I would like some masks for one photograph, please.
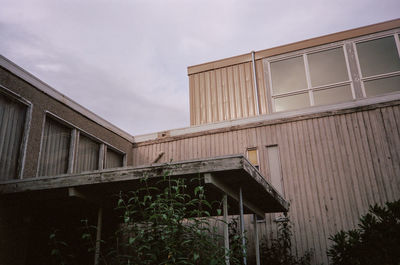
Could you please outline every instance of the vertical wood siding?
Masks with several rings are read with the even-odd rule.
[[[159,151],[164,151],[165,155],[160,162],[164,162],[236,154],[245,154],[248,147],[257,147],[259,151],[261,173],[270,181],[267,145],[278,145],[283,179],[282,185],[284,196],[291,204],[289,215],[293,223],[294,245],[299,254],[313,248],[315,262],[329,263],[325,252],[329,245],[328,237],[341,229],[347,230],[356,226],[360,215],[368,212],[368,205],[375,203],[381,204],[400,198],[400,106],[396,105],[377,109],[277,124],[192,137],[166,142],[139,146],[134,148],[135,165],[149,164]],[[276,233],[275,214],[267,214],[265,223],[259,223],[260,236],[272,236]],[[253,239],[251,216],[246,218],[249,241],[251,243]],[[249,250],[251,254],[253,246]]]
[[[43,136],[40,159],[39,172],[39,176],[53,176],[67,173],[69,153],[71,137],[71,129],[49,118],[46,118],[45,126]]]
[[[252,62],[244,63],[194,74],[189,76],[190,110],[190,115],[191,125],[196,125],[255,116],[257,111],[256,108]],[[256,73],[259,92],[260,114],[267,114],[265,83],[262,60],[256,61]]]
[[[20,157],[20,153],[24,129],[25,119],[27,108],[20,103],[0,94],[0,180],[6,180],[18,178],[18,164]]]

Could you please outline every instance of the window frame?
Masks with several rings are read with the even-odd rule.
[[[109,149],[121,155],[122,155],[123,160],[122,161],[122,167],[126,167],[127,166],[126,162],[126,153],[125,153],[122,151],[111,145],[105,145],[104,158],[104,164],[103,169],[106,169],[107,157],[107,153]]]
[[[358,74],[360,78],[362,93],[364,98],[369,98],[366,94],[365,87],[364,83],[368,81],[378,80],[396,76],[400,76],[400,70],[392,72],[369,76],[363,77],[357,49],[357,44],[360,43],[371,41],[388,37],[393,36],[397,50],[397,52],[400,59],[400,38],[399,40],[400,29],[396,29],[394,30],[387,31],[385,32],[377,33],[362,37],[357,38],[352,40],[352,47],[354,51],[355,55],[356,62]],[[394,93],[399,93],[397,92],[391,92]]]
[[[314,91],[321,91],[339,87],[349,85],[351,90],[352,98],[350,101],[356,99],[355,95],[355,91],[350,68],[348,52],[346,48],[346,41],[342,41],[338,42],[332,43],[326,45],[310,48],[297,51],[276,56],[271,57],[264,59],[266,60],[267,70],[268,74],[267,75],[268,79],[267,84],[269,88],[268,91],[271,99],[269,103],[271,104],[272,109],[271,109],[274,114],[276,112],[275,99],[284,98],[290,96],[304,94],[308,94],[310,105],[307,107],[319,106],[321,105],[315,105],[314,96]],[[329,84],[316,86],[312,86],[309,66],[308,61],[308,55],[316,53],[336,49],[341,48],[344,54],[345,62],[347,70],[348,80]],[[273,90],[272,82],[271,63],[293,58],[301,56],[303,61],[307,86],[307,88],[303,89],[274,95]],[[293,109],[289,110],[282,110],[285,111],[290,111],[298,109]]]
[[[396,76],[400,76],[400,71],[365,77],[362,76],[358,53],[356,46],[357,43],[364,42],[389,36],[394,36],[396,47],[400,58],[400,28],[383,31],[354,38],[346,39],[326,44],[285,53],[269,57],[263,58],[263,63],[265,83],[266,88],[267,108],[269,114],[280,112],[284,112],[297,111],[314,107],[318,107],[333,106],[362,99],[378,97],[393,94],[397,94],[400,92],[391,92],[378,95],[367,96],[365,89],[364,82],[392,77]],[[348,80],[321,86],[317,86],[313,87],[310,81],[310,76],[308,64],[308,55],[311,54],[337,48],[341,47],[344,53],[348,76]],[[299,56],[303,56],[303,60],[307,83],[307,88],[290,92],[277,94],[273,94],[272,84],[271,63]],[[315,105],[314,92],[321,91],[337,87],[344,86],[349,84],[353,98],[342,102],[327,104]],[[275,99],[296,95],[304,94],[308,93],[310,105],[306,107],[276,111]]]
[[[41,128],[41,136],[39,152],[37,164],[36,175],[36,177],[44,177],[39,175],[40,169],[40,163],[43,151],[44,134],[46,122],[46,120],[51,119],[52,119],[61,124],[67,127],[71,130],[70,133],[70,144],[68,158],[68,165],[66,174],[72,173],[71,171],[71,167],[73,167],[74,159],[73,161],[74,155],[74,149],[76,137],[75,136],[76,132],[74,132],[74,126],[70,123],[49,111],[44,111],[44,116]]]
[[[5,97],[9,97],[26,106],[25,118],[23,131],[22,136],[21,144],[19,148],[17,166],[17,175],[15,179],[9,179],[12,180],[19,179],[23,179],[23,175],[25,167],[27,149],[30,130],[32,117],[33,105],[32,103],[20,95],[7,88],[5,85],[0,84],[0,94],[4,95]]]
[[[260,162],[259,151],[257,147],[248,147],[250,148],[246,148],[246,157],[249,161],[251,165],[253,165],[259,172],[260,170]],[[249,151],[254,151],[254,150],[256,151],[257,159],[257,165],[254,165],[249,159]]]
[[[124,168],[127,164],[126,153],[105,141],[84,130],[50,111],[46,110],[44,113],[44,117],[42,125],[40,148],[37,166],[36,177],[39,177],[39,166],[42,150],[43,141],[44,133],[44,128],[47,117],[49,117],[66,126],[71,129],[71,133],[70,150],[68,162],[68,170],[66,174],[77,174],[75,167],[75,161],[77,157],[78,153],[79,139],[81,134],[90,139],[100,144],[99,153],[98,160],[99,158],[99,168],[96,170],[101,170],[105,169],[105,161],[106,149],[109,148],[123,155],[123,164]]]

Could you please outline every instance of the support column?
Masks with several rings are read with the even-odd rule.
[[[260,265],[260,255],[259,242],[258,229],[257,220],[257,216],[255,213],[253,216],[254,223],[255,243],[254,241],[255,245],[256,263],[256,265]]]
[[[240,186],[239,191],[239,203],[240,215],[241,233],[242,241],[243,259],[243,264],[246,265],[247,265],[246,250],[245,234],[244,223],[244,219],[243,202],[242,189]]]
[[[99,265],[100,259],[100,254],[101,238],[102,222],[103,210],[101,206],[98,210],[97,230],[96,237],[95,250],[94,265]]]
[[[229,249],[229,236],[228,217],[228,211],[227,194],[224,194],[223,197],[223,211],[224,229],[224,239],[225,257],[225,263],[226,265],[230,265],[229,256],[228,257]]]

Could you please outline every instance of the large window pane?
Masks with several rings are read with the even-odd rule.
[[[330,50],[314,53],[308,55],[308,60],[310,72],[310,75],[312,86],[320,86],[349,80],[348,75],[343,48],[336,48]]]
[[[281,111],[298,109],[303,108],[309,107],[310,105],[309,97],[308,93],[304,93],[302,94],[301,94],[290,96],[275,99],[275,109],[277,112]]]
[[[22,140],[23,136],[26,112],[27,107],[21,103],[11,98],[0,93],[0,180],[14,179],[18,177],[18,170]]]
[[[68,167],[69,153],[70,147],[71,129],[47,117],[43,134],[40,163],[39,168],[39,176],[53,176],[67,173]]]
[[[290,92],[307,88],[307,84],[304,65],[303,58],[302,56],[297,57],[280,61],[270,63],[271,68],[272,86],[273,94],[279,94],[283,93]]]
[[[86,171],[91,171],[100,169],[99,168],[99,156],[100,144],[85,136],[81,134],[79,138],[78,150],[75,167],[75,172],[78,173]]]
[[[322,105],[338,103],[348,101],[352,99],[352,95],[351,88],[349,85],[345,86],[337,87],[333,88],[324,90],[314,91],[314,101],[315,105]]]
[[[106,158],[105,168],[113,168],[122,167],[123,165],[123,154],[121,154],[110,149],[107,149]]]
[[[387,78],[386,78],[369,81],[364,82],[365,91],[367,96],[372,96],[393,92],[400,91],[400,76],[395,76]]]
[[[357,51],[359,59],[362,75],[364,77],[397,71],[400,71],[400,61],[396,46],[395,41],[393,36],[387,37],[360,43],[357,44]]]

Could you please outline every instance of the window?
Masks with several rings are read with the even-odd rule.
[[[397,34],[380,38],[356,43],[356,47],[360,70],[361,78],[364,88],[366,97],[393,92],[400,91],[400,50],[399,36]]]
[[[38,172],[38,176],[55,176],[68,173],[80,173],[89,171],[100,170],[104,168],[110,168],[123,167],[125,162],[125,153],[97,138],[85,132],[73,125],[51,113],[48,113],[45,118],[41,147]]]
[[[257,148],[251,148],[247,150],[247,157],[250,163],[259,170],[259,163],[258,156],[258,152]]]
[[[124,156],[122,153],[115,151],[108,147],[107,147],[106,151],[105,162],[105,168],[112,168],[123,167]]]
[[[72,129],[69,127],[47,116],[46,117],[41,146],[41,150],[39,168],[39,176],[53,176],[67,173],[68,171],[70,153],[71,137]]]
[[[6,94],[0,93],[0,180],[5,180],[16,179],[20,177],[22,173],[23,142],[28,106],[16,99]]]
[[[81,133],[79,137],[77,152],[75,163],[75,172],[78,173],[88,171],[99,170],[100,154],[100,148],[101,144],[95,141]]]
[[[349,77],[344,48],[340,47],[331,48],[320,51],[313,51],[294,56],[294,57],[275,60],[271,60],[269,64],[270,82],[272,96],[273,108],[275,112],[305,108],[310,106],[332,104],[352,100],[353,98],[353,93]]]

